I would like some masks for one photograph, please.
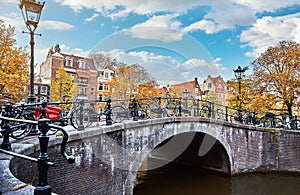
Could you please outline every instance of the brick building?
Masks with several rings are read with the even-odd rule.
[[[97,98],[100,100],[106,100],[109,92],[112,89],[109,89],[109,81],[113,79],[114,71],[113,71],[109,69],[102,69],[98,71],[98,75],[97,82],[98,80],[97,94]]]
[[[196,99],[202,99],[201,96],[201,89],[197,78],[194,79],[194,80],[182,83],[172,85],[171,88],[172,88],[182,94],[179,94],[179,96],[185,96],[186,93],[186,96],[195,98]]]
[[[201,87],[203,91],[208,91],[208,93],[213,92],[216,94],[217,98],[217,99],[222,105],[226,105],[226,102],[229,97],[228,91],[227,90],[227,86],[224,80],[221,76],[215,77],[213,77],[210,75],[209,74],[206,80],[205,79]]]
[[[41,64],[40,71],[40,75],[46,82],[48,79],[49,84],[52,79],[56,78],[57,71],[62,64],[68,75],[72,76],[73,82],[77,84],[78,88],[78,99],[97,99],[98,79],[98,71],[92,59],[73,55],[66,54],[58,52],[55,52],[51,49],[50,49],[47,56],[46,60]]]

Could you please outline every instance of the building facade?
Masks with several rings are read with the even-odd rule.
[[[113,71],[109,69],[102,69],[98,71],[98,81],[97,94],[98,100],[106,100],[108,97],[111,90],[109,87],[109,81],[111,81],[112,80],[114,75],[114,71]]]
[[[51,83],[51,79],[55,79],[57,77],[57,73],[60,66],[64,66],[65,71],[72,77],[72,81],[77,84],[78,90],[77,99],[97,99],[98,75],[98,71],[92,59],[73,55],[66,54],[58,52],[55,52],[51,49],[50,49],[47,56],[46,60],[41,64],[40,71],[40,75],[45,82]]]
[[[197,78],[194,79],[194,80],[182,83],[172,85],[171,88],[179,92],[180,93],[182,93],[178,95],[185,97],[191,97],[197,99],[202,99],[202,95],[201,97],[202,92]]]
[[[202,87],[202,90],[207,92],[210,93],[215,93],[218,102],[223,105],[227,105],[227,100],[229,97],[228,91],[227,90],[227,86],[224,80],[221,76],[215,77],[210,76],[212,75],[208,75],[207,79],[205,80],[204,81],[201,87]]]

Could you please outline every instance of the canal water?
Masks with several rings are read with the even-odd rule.
[[[134,191],[134,195],[207,195],[274,195],[300,195],[300,175],[274,174],[250,173],[231,177],[227,175],[216,172],[178,164],[174,163],[170,163],[160,168],[139,173],[138,179]]]

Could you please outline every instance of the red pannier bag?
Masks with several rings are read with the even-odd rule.
[[[58,107],[48,106],[46,106],[46,118],[52,120],[60,120],[60,116],[61,116],[62,109]],[[36,108],[38,109],[35,109],[34,113],[36,120],[38,120],[40,116],[41,110],[41,108]]]

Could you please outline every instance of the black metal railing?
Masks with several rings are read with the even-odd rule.
[[[203,100],[192,98],[181,98],[161,97],[157,96],[152,98],[136,98],[117,100],[81,100],[70,102],[55,102],[28,104],[24,104],[18,105],[19,107],[26,108],[45,110],[43,115],[40,111],[39,117],[50,118],[51,122],[63,126],[70,123],[76,130],[83,130],[95,122],[104,121],[106,125],[110,125],[121,122],[125,120],[131,120],[135,121],[143,119],[148,119],[166,117],[200,117],[225,121],[235,123],[239,123],[247,125],[259,126],[276,128],[295,129],[299,129],[300,125],[297,116],[276,115],[276,117],[268,117],[266,113],[258,113],[243,109],[231,108],[215,102],[207,100]],[[62,108],[60,120],[51,119],[51,112],[47,110],[50,106]]]
[[[51,194],[51,188],[47,181],[47,174],[49,166],[54,166],[54,163],[49,161],[49,158],[47,153],[49,137],[47,134],[50,129],[56,129],[62,132],[63,137],[61,145],[61,155],[66,159],[68,163],[74,163],[75,161],[74,156],[70,156],[65,152],[66,146],[68,139],[68,134],[63,127],[51,124],[49,119],[42,118],[37,121],[28,120],[11,118],[10,117],[0,116],[1,124],[1,133],[3,137],[0,149],[0,152],[9,155],[31,161],[37,163],[38,171],[38,175],[39,181],[37,185],[34,190],[34,194],[40,195],[41,194]],[[21,154],[16,153],[12,151],[11,144],[9,140],[9,136],[14,129],[23,126],[27,125],[37,125],[40,133],[38,137],[40,146],[40,154],[38,158],[35,158]]]

